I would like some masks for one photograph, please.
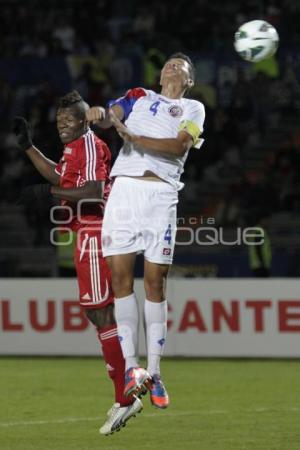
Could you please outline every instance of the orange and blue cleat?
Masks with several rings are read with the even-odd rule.
[[[160,377],[160,375],[156,374],[152,376],[152,384],[150,390],[150,397],[152,405],[153,405],[158,408],[163,409],[167,408],[169,405],[169,397],[165,387]]]
[[[151,389],[151,377],[145,369],[137,367],[129,368],[125,373],[125,382],[124,395],[127,397],[137,396],[138,397],[145,394],[147,389]]]

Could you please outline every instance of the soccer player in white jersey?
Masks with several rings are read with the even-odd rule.
[[[115,312],[121,346],[126,363],[125,374],[125,396],[137,395],[148,387],[152,404],[159,408],[166,408],[169,404],[169,397],[160,375],[160,359],[162,355],[167,333],[167,302],[165,294],[167,274],[173,258],[176,228],[176,207],[178,200],[178,192],[183,186],[180,179],[189,150],[193,147],[199,148],[202,142],[199,138],[202,132],[205,114],[203,103],[183,97],[185,92],[194,85],[194,67],[189,57],[181,53],[176,53],[170,57],[162,68],[160,82],[162,88],[160,94],[141,88],[130,89],[123,97],[109,103],[109,108],[93,107],[85,113],[87,120],[96,123],[103,128],[114,126],[124,142],[110,175],[116,178],[106,206],[102,231],[103,253],[112,272],[112,282],[115,295]],[[134,292],[134,267],[136,256],[140,252],[144,252],[144,282],[146,298],[144,308],[148,361],[147,370],[139,367],[138,360],[138,334],[139,318],[137,301]]]

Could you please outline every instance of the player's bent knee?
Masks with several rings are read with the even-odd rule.
[[[103,328],[111,325],[115,325],[114,309],[114,305],[107,305],[106,307],[100,308],[95,308],[87,309],[86,308],[85,313],[89,321],[98,328]]]
[[[124,297],[130,295],[133,291],[133,281],[132,277],[125,276],[116,274],[112,274],[112,286],[114,293],[117,298],[122,297]]]
[[[165,284],[164,279],[145,279],[144,284],[146,296],[146,298],[152,300],[156,300],[158,301],[164,298],[165,294]]]

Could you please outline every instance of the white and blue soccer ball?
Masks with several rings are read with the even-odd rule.
[[[242,24],[235,34],[234,45],[235,49],[242,58],[251,62],[257,62],[270,57],[276,52],[279,41],[279,37],[275,28],[267,22],[262,20],[255,20]]]

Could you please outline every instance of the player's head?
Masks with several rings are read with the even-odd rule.
[[[87,127],[87,123],[85,117],[85,112],[89,109],[89,105],[87,104],[76,90],[71,91],[71,92],[60,98],[56,117],[57,121],[57,126],[60,138],[63,143],[66,144],[75,140],[85,133]]]
[[[195,67],[189,56],[179,52],[173,54],[168,58],[163,67],[161,73],[160,84],[162,85],[166,83],[175,82],[181,83],[184,89],[185,90],[190,88],[194,86],[195,78]]]

